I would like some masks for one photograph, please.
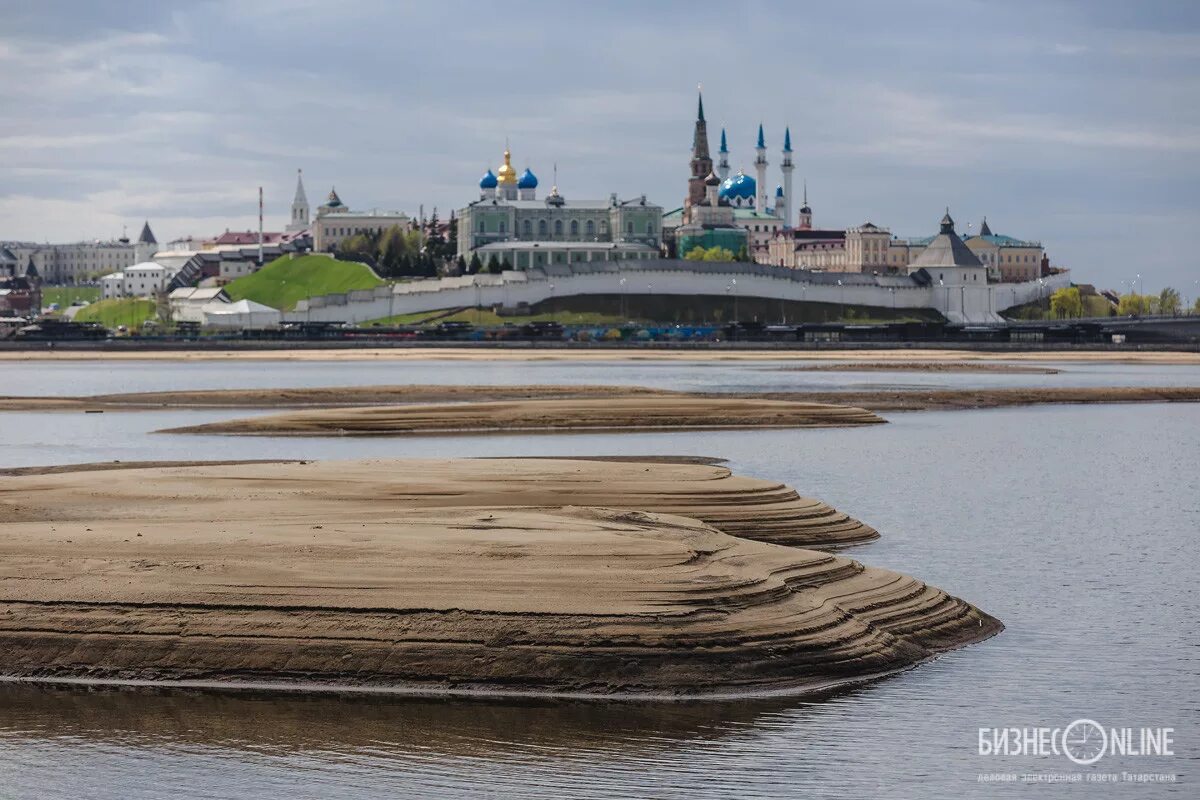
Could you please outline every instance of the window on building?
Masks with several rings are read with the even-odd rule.
[[[532,222],[528,219],[523,222],[523,233],[527,236],[532,236]]]
[[[570,233],[573,237],[579,235],[579,224],[577,220],[572,220],[570,223]]]
[[[478,233],[485,233],[485,222],[481,219],[478,224]]]
[[[653,222],[648,221],[646,224],[646,236],[654,236],[654,229]]]
[[[563,232],[563,225],[561,219],[554,220],[554,234],[557,236],[561,236]]]
[[[538,221],[538,233],[541,237],[547,235],[548,231],[548,227],[547,222],[544,218]]]
[[[601,220],[600,225],[600,231],[601,235],[607,235],[609,231],[609,228],[607,220]]]
[[[628,236],[632,236],[634,232],[634,227],[632,221],[627,221],[626,228],[626,233]]]
[[[587,236],[595,236],[595,224],[593,220],[587,220],[585,224],[585,231]]]
[[[506,233],[506,221],[502,220],[498,224],[498,231],[501,235]]]

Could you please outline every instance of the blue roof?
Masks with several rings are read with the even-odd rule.
[[[757,188],[755,179],[749,175],[739,174],[725,180],[721,185],[719,192],[719,197],[730,199],[734,198],[751,199],[755,197]]]
[[[790,137],[790,127],[785,128],[785,138],[783,150],[785,152],[792,152],[792,147]]]
[[[487,189],[496,188],[498,185],[498,179],[491,169],[488,170],[480,180],[479,185],[481,189]]]
[[[538,180],[528,167],[518,179],[518,189],[530,189],[538,187]]]
[[[721,134],[719,153],[728,153],[726,141],[726,133],[724,128],[721,129]]]
[[[757,148],[765,148],[764,134],[761,122],[758,129]]]
[[[775,192],[775,197],[780,197],[784,196],[784,191],[782,185],[777,185]]]

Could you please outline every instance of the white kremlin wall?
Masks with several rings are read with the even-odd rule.
[[[413,281],[366,290],[314,297],[300,302],[294,311],[284,313],[284,321],[316,321],[357,323],[404,314],[428,312],[457,307],[533,304],[559,297],[595,294],[732,296],[857,305],[902,309],[934,308],[953,322],[974,323],[1000,322],[999,311],[1049,296],[1055,290],[1069,285],[1069,274],[1063,273],[1027,283],[970,285],[948,282],[924,287],[908,276],[878,276],[849,273],[817,273],[758,264],[673,261],[593,262],[576,265],[554,265],[535,270]]]

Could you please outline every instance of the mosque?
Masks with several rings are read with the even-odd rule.
[[[752,176],[741,169],[731,176],[727,131],[722,127],[717,164],[711,158],[702,95],[699,95],[694,129],[688,193],[683,206],[664,215],[664,228],[668,230],[668,247],[681,257],[695,247],[724,247],[745,260],[764,260],[771,240],[790,223],[792,211],[792,175],[794,168],[790,128],[785,128],[780,164],[781,180],[772,194],[768,193],[766,138],[762,124],[758,125]],[[806,202],[800,213],[804,214],[808,207]]]

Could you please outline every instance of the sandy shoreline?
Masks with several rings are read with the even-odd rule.
[[[336,417],[336,409],[401,404],[455,403],[455,408],[470,413],[470,403],[554,399],[661,399],[770,400],[850,406],[869,411],[962,410],[1047,404],[1137,403],[1142,402],[1200,402],[1200,387],[1025,387],[958,389],[884,389],[828,391],[779,391],[756,393],[695,393],[630,386],[574,386],[536,385],[514,386],[459,386],[415,385],[407,386],[382,386],[209,390],[189,390],[66,397],[0,396],[0,411],[133,412],[166,408],[192,409],[321,409]]]
[[[1046,351],[989,351],[954,349],[859,349],[801,350],[665,349],[643,348],[631,349],[497,348],[439,347],[435,348],[381,348],[246,350],[140,351],[82,350],[0,350],[0,361],[337,361],[359,360],[416,361],[441,360],[472,361],[743,361],[995,361],[1142,364],[1200,364],[1200,351],[1082,351],[1078,350]]]
[[[79,471],[0,478],[0,639],[7,678],[287,686],[303,690],[356,688],[406,692],[542,693],[587,696],[745,696],[818,691],[910,668],[935,654],[992,636],[1003,626],[974,607],[918,580],[829,553],[749,540],[729,529],[763,533],[799,508],[791,491],[706,465],[507,459],[501,460],[314,462]],[[721,530],[690,516],[644,508],[657,504],[707,515]],[[602,495],[625,505],[592,506]]]
[[[601,399],[564,399],[327,408],[229,420],[165,429],[159,433],[259,435],[360,436],[518,432],[637,431],[852,426],[884,423],[883,418],[861,408],[817,403],[710,396],[630,397],[618,396]]]

